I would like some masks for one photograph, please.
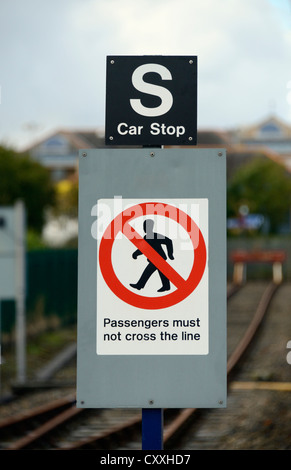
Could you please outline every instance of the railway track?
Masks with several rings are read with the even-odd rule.
[[[74,395],[60,399],[0,422],[0,449],[10,450],[35,449],[55,449],[64,450],[87,449],[140,449],[141,443],[141,410],[127,409],[90,410],[76,408]],[[235,368],[255,336],[257,330],[279,285],[272,283],[267,286],[259,300],[255,313],[251,310],[251,314],[240,317],[239,325],[234,326],[235,322],[228,327],[240,328],[232,337],[240,337],[239,343],[235,344],[231,341],[230,349],[227,366],[229,381]],[[165,409],[164,414],[164,447],[166,448],[188,423],[193,421],[196,416],[200,416],[203,411],[194,409],[172,410]],[[228,299],[240,291],[233,286],[228,293]]]

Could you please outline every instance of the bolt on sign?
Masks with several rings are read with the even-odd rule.
[[[107,145],[145,146],[178,145],[197,145],[197,56],[107,56],[106,103],[105,140]]]

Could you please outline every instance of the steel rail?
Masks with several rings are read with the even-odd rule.
[[[36,429],[28,433],[27,435],[8,446],[7,450],[20,450],[26,448],[31,444],[37,440],[44,436],[57,427],[75,416],[80,413],[81,410],[73,406],[72,407],[64,411],[48,421]]]
[[[245,333],[245,334],[232,354],[227,363],[227,373],[230,374],[230,373],[243,355],[247,348],[251,342],[263,319],[273,296],[278,288],[278,284],[272,283],[268,285],[262,296],[254,316]]]
[[[111,428],[95,434],[92,434],[88,437],[61,447],[56,450],[78,450],[84,447],[88,448],[93,447],[96,442],[101,442],[109,439],[118,434],[128,431],[141,423],[142,419],[141,415],[137,415],[139,416],[134,417],[119,425],[116,425]]]
[[[229,378],[230,373],[238,363],[249,346],[266,313],[271,300],[279,285],[273,282],[271,282],[267,287],[261,298],[254,316],[243,337],[236,348],[227,361],[227,374]],[[163,437],[164,444],[170,440],[179,429],[198,409],[194,408],[192,409],[185,409],[181,411],[180,416],[173,421],[165,431]],[[233,294],[234,290],[230,290],[232,296]]]
[[[0,423],[0,433],[2,433],[8,429],[16,426],[22,423],[28,422],[29,420],[38,418],[41,419],[46,415],[59,409],[64,408],[71,406],[76,402],[75,397],[71,396],[66,396],[66,397],[55,400],[44,405],[38,407],[31,410],[25,411],[19,414],[3,419]]]

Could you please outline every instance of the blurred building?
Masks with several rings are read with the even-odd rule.
[[[78,169],[78,157],[79,149],[85,149],[96,148],[104,146],[104,137],[100,135],[95,131],[75,131],[61,130],[34,144],[34,145],[25,150],[34,159],[50,170],[53,180],[56,181],[73,178],[76,174]]]
[[[215,147],[217,148],[222,147],[227,149],[227,161],[228,179],[238,167],[247,162],[259,154],[278,162],[284,166],[287,171],[291,172],[291,126],[279,119],[278,117],[272,115],[253,125],[240,127],[236,129],[224,130],[225,131],[212,130],[202,131],[198,132],[198,147]]]
[[[272,115],[264,120],[254,125],[238,128],[240,129],[232,130],[229,134],[229,140],[236,149],[243,148],[253,152],[264,152],[271,158],[283,164],[287,170],[291,171],[291,126],[279,119],[278,117]]]
[[[228,177],[230,177],[236,169],[259,153],[275,160],[284,165],[291,172],[291,127],[273,115],[254,125],[228,130],[221,130],[211,129],[198,131],[198,140],[196,148],[225,148],[227,152]],[[78,174],[78,153],[80,149],[100,148],[105,147],[104,136],[96,131],[71,130],[60,130],[51,135],[27,149],[31,157],[50,169],[54,181],[70,179]]]

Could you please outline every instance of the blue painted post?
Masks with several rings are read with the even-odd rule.
[[[163,409],[142,409],[142,450],[163,450]]]

